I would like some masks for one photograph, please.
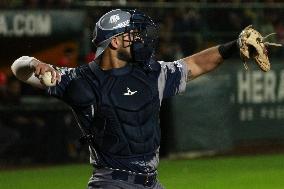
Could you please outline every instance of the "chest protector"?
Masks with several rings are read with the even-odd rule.
[[[93,123],[94,133],[94,146],[104,153],[108,153],[119,156],[133,156],[155,152],[160,144],[160,137],[159,116],[160,104],[158,88],[158,76],[160,72],[160,66],[157,62],[156,68],[150,72],[146,72],[142,69],[138,67],[132,66],[106,71],[102,71],[98,65],[94,64],[90,66],[93,74],[88,79],[96,96],[96,102],[94,105],[94,119]]]

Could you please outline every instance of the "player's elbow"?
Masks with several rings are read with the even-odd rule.
[[[29,64],[33,57],[23,56],[14,61],[11,66],[11,70],[14,75],[19,79],[23,81],[27,80],[31,75],[33,72],[34,71],[30,68]]]

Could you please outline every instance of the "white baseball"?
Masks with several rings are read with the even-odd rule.
[[[49,87],[50,86],[55,86],[56,84],[56,80],[53,84],[52,81],[52,77],[51,72],[45,72],[44,74],[40,76],[40,78],[44,85]]]

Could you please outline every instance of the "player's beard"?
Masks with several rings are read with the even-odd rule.
[[[118,59],[126,62],[130,62],[132,59],[131,53],[130,53],[124,48],[120,48],[122,49],[119,49],[117,53],[117,57]]]

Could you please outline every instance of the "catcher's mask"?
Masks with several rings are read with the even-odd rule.
[[[97,46],[96,54],[96,59],[100,56],[109,45],[113,37],[126,33],[130,36],[129,38],[131,43],[130,44],[131,55],[134,63],[137,63],[144,68],[151,70],[150,59],[153,55],[158,37],[158,33],[157,26],[150,17],[146,15],[142,12],[135,10],[125,10],[117,9],[109,12],[102,16],[96,24],[93,34],[93,38],[92,42]]]

